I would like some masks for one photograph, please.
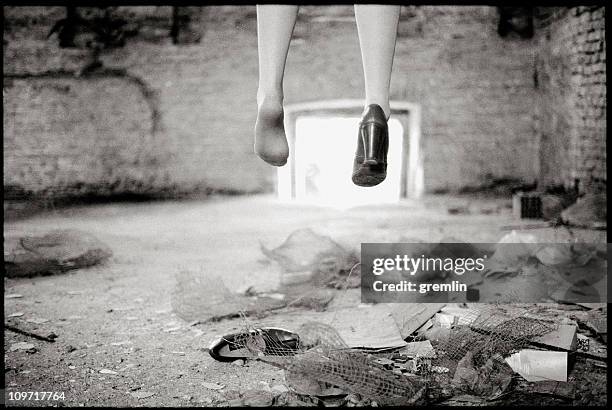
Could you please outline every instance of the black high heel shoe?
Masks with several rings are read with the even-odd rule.
[[[385,113],[379,105],[372,104],[369,105],[360,122],[356,153],[353,167],[352,180],[355,185],[367,187],[375,186],[381,183],[386,177],[388,145],[389,147],[388,127]]]

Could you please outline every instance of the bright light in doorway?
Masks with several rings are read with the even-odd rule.
[[[357,141],[357,135],[360,119],[356,117],[325,117],[303,116],[296,119],[295,150],[295,164],[295,198],[291,194],[291,164],[278,169],[278,188],[279,198],[283,200],[294,200],[299,202],[341,208],[370,204],[394,203],[399,201],[402,189],[402,151],[403,128],[398,120],[393,119],[389,120],[389,147],[387,176],[384,182],[374,187],[359,187],[354,185],[351,180],[353,160]]]

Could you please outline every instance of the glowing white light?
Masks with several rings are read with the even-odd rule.
[[[353,184],[351,178],[354,154],[356,149],[359,117],[322,117],[304,116],[296,119],[295,152],[295,193],[294,200],[305,203],[344,208],[369,204],[394,203],[400,201],[402,178],[401,172],[403,128],[398,120],[393,119],[389,120],[389,147],[387,177],[382,183],[374,187],[360,187]],[[279,199],[291,199],[291,166],[279,168],[278,179],[278,187]]]

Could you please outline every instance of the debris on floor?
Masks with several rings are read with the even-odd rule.
[[[545,194],[541,196],[542,210],[542,218],[545,220],[554,221],[556,222],[560,217],[562,212],[567,206],[571,204],[566,197],[559,195],[549,194]]]
[[[567,352],[548,351],[528,349],[524,349],[519,352],[513,354],[506,358],[506,361],[514,371],[521,375],[524,379],[531,382],[540,381],[555,381],[566,382],[568,369],[568,356]]]
[[[76,230],[54,230],[42,236],[27,236],[20,238],[5,238],[4,264],[7,277],[29,277],[39,275],[57,274],[70,270],[93,266],[102,263],[112,256],[111,249],[94,236],[88,233]]]
[[[34,352],[36,351],[36,347],[34,344],[25,342],[18,342],[13,344],[9,347],[11,352],[22,350],[27,351]]]
[[[302,229],[293,232],[281,246],[270,250],[261,245],[262,252],[269,258],[279,264],[282,268],[280,286],[273,292],[257,292],[248,287],[243,294],[232,292],[227,288],[220,277],[208,274],[182,271],[176,275],[177,282],[172,297],[173,310],[182,318],[190,323],[204,323],[238,316],[242,313],[261,317],[273,311],[283,308],[304,308],[316,311],[323,311],[334,297],[334,290],[339,289],[355,288],[360,286],[360,270],[357,256],[326,236],[319,235],[309,229]]]
[[[577,200],[575,204],[564,210],[561,214],[561,218],[563,222],[571,226],[593,229],[606,229],[607,223],[607,195],[604,193],[587,194]]]
[[[337,319],[331,322],[307,322],[296,328],[295,333],[299,339],[295,349],[287,350],[277,339],[258,332],[247,321],[243,348],[252,350],[257,360],[284,370],[287,387],[296,402],[350,407],[364,405],[363,397],[382,405],[440,403],[483,403],[500,402],[535,392],[547,394],[545,387],[533,387],[534,382],[549,386],[551,399],[571,400],[573,390],[564,386],[575,381],[575,367],[570,366],[569,353],[578,350],[577,326],[551,319],[546,307],[490,304],[444,305],[425,317],[417,304],[406,304],[405,309],[421,313],[421,327],[445,329],[447,335],[437,340],[424,339],[428,333],[414,331],[409,337],[417,339],[399,346],[391,348],[395,343],[386,343],[387,349],[371,349],[385,345],[382,339],[392,337],[381,332],[378,324],[385,316],[384,312],[373,310],[374,314],[368,317],[366,312],[373,307],[348,309],[344,313],[322,312],[320,316],[336,315]],[[355,319],[361,316],[370,326],[370,333],[382,336],[380,341],[368,345],[355,336],[365,327]],[[431,320],[437,315],[454,317],[452,321]],[[552,350],[537,350],[529,347],[533,344],[547,347]],[[577,358],[581,366],[588,366],[590,362]],[[387,309],[386,317],[395,318]],[[396,325],[397,335],[401,326]],[[274,399],[274,406],[280,402]]]
[[[212,275],[202,275],[188,271],[180,271],[176,276],[176,286],[172,294],[172,306],[174,311],[184,320],[189,323],[202,323],[240,316],[241,312],[257,317],[271,310],[278,309],[286,306],[286,301],[272,297],[246,296],[231,292],[220,277]]]
[[[325,312],[315,315],[311,315],[311,318],[333,327],[350,348],[383,349],[397,348],[405,346],[406,344],[401,335],[398,327],[387,305],[363,305],[353,308],[340,309],[332,312]]]
[[[268,249],[261,244],[261,251],[269,258],[279,263],[284,271],[281,277],[281,284],[288,286],[303,283],[312,283],[317,286],[326,286],[335,288],[346,287],[358,287],[360,283],[359,269],[353,269],[359,261],[359,256],[345,249],[329,237],[317,234],[312,230],[307,228],[298,230],[290,234],[283,244],[273,249]],[[348,277],[350,283],[345,283]]]
[[[568,351],[572,351],[576,350],[577,342],[577,327],[574,325],[560,324],[558,328],[547,334],[534,338],[532,342],[540,343],[550,347],[562,349]]]
[[[438,312],[446,305],[442,303],[417,303],[405,304],[402,303],[398,304],[390,304],[389,308],[394,319],[400,330],[401,337],[405,339],[407,338],[423,326]]]
[[[425,340],[423,341],[419,341],[407,343],[405,347],[401,348],[397,353],[405,355],[411,358],[421,357],[422,358],[435,358],[436,356],[433,346],[429,340]]]

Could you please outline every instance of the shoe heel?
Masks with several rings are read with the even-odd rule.
[[[384,161],[385,151],[384,153],[385,137],[386,135],[383,128],[379,125],[375,123],[369,123],[362,128],[361,137],[364,153],[364,160],[363,164],[370,165],[376,165]]]

